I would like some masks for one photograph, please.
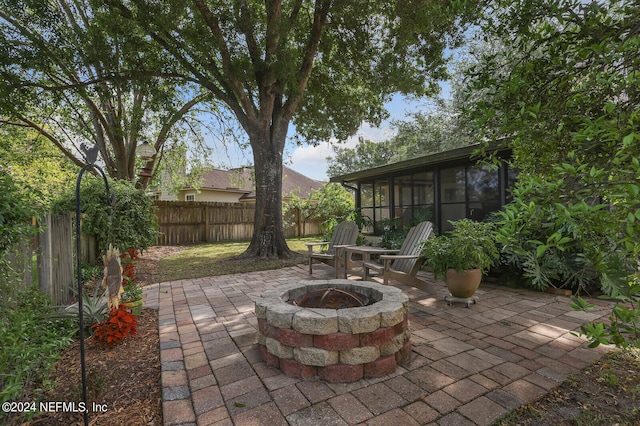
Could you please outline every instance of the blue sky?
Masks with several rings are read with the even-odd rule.
[[[386,106],[390,116],[379,128],[373,127],[367,123],[363,123],[357,132],[345,143],[338,146],[354,147],[360,137],[376,142],[380,142],[391,138],[394,133],[390,123],[395,120],[405,120],[409,114],[416,112],[427,112],[431,107],[428,99],[407,98],[397,93]],[[288,146],[285,160],[288,167],[313,179],[324,181],[328,181],[327,170],[327,157],[333,157],[332,145],[328,142],[315,147],[311,146]],[[438,97],[446,99],[450,97],[450,84],[447,80],[440,83],[441,91]]]
[[[285,164],[292,169],[312,179],[323,181],[328,181],[327,170],[327,157],[333,156],[333,151],[330,141],[314,147],[309,145],[299,146],[289,143],[285,149]],[[390,139],[393,135],[393,130],[391,126],[391,121],[406,119],[408,114],[419,111],[427,111],[429,107],[426,99],[418,100],[404,97],[398,94],[386,106],[390,114],[389,118],[378,128],[371,126],[367,123],[363,123],[357,132],[346,143],[338,145],[344,147],[354,147],[360,137],[373,141],[378,142]],[[231,168],[254,163],[250,151],[242,152],[238,146],[229,146],[222,148],[218,146],[214,155],[214,163],[216,167],[225,168]],[[442,90],[440,96],[446,98],[449,94],[449,86],[447,82],[441,83]]]
[[[354,147],[360,137],[373,141],[378,142],[390,139],[393,135],[393,130],[390,125],[391,121],[405,119],[408,114],[418,111],[425,111],[427,107],[424,100],[417,101],[411,99],[407,99],[401,95],[396,95],[386,106],[390,114],[390,118],[381,124],[380,128],[372,127],[367,123],[363,123],[355,135],[350,138],[346,143],[338,145],[342,147]],[[287,146],[287,152],[288,156],[285,160],[288,167],[310,178],[323,181],[328,181],[329,177],[326,172],[328,164],[326,158],[334,155],[330,142],[326,142],[317,146]]]

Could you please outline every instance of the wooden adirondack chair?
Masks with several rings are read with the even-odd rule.
[[[425,259],[421,255],[421,250],[420,243],[432,235],[433,227],[431,222],[425,221],[411,228],[400,249],[397,254],[389,255],[384,254],[380,256],[381,264],[372,262],[366,262],[363,264],[364,272],[364,281],[370,277],[369,271],[372,270],[383,276],[383,282],[386,286],[390,278],[420,288],[428,284],[417,277],[417,273]]]
[[[335,267],[335,277],[338,278],[338,270],[341,264],[344,264],[344,256],[341,250],[347,246],[355,245],[359,234],[359,230],[355,222],[351,221],[345,221],[340,223],[335,227],[331,241],[327,242],[307,243],[309,259],[309,273],[312,274],[312,268],[314,259]],[[318,252],[313,251],[314,247],[318,247],[322,250]],[[322,251],[325,247],[327,249]]]

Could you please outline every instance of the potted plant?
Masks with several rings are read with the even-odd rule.
[[[496,244],[494,224],[490,223],[478,222],[467,219],[456,221],[450,221],[454,228],[446,234],[425,240],[422,245],[423,254],[426,259],[423,265],[433,272],[436,278],[444,278],[451,295],[444,298],[450,303],[451,299],[466,302],[468,307],[471,302],[475,303],[476,299],[473,297],[482,279],[482,274],[489,269],[493,261],[497,259],[499,254]]]

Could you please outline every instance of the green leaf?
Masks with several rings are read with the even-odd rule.
[[[541,245],[537,247],[536,252],[537,257],[540,258],[542,257],[548,248],[548,246],[546,245]]]
[[[624,137],[622,141],[622,142],[624,146],[628,146],[631,145],[636,137],[636,134],[634,133],[630,133],[630,134]]]
[[[613,102],[608,102],[604,107],[604,111],[608,114],[612,114],[615,110],[616,106]]]

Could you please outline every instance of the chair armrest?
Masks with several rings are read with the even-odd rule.
[[[384,260],[385,259],[395,260],[396,259],[413,259],[418,258],[421,256],[419,255],[382,255],[381,254],[380,259]]]
[[[325,242],[306,243],[305,242],[306,246],[312,246],[325,245],[330,243],[328,242],[325,241]]]
[[[308,249],[308,253],[312,253],[314,247],[323,246],[325,246],[329,244],[329,242],[317,242],[315,243],[306,243],[306,245]]]
[[[376,255],[385,254],[390,254],[397,253],[401,250],[396,250],[381,248],[374,248],[370,246],[358,246],[354,245],[352,246],[346,246],[346,250],[350,252],[360,253],[364,254],[364,253]]]

